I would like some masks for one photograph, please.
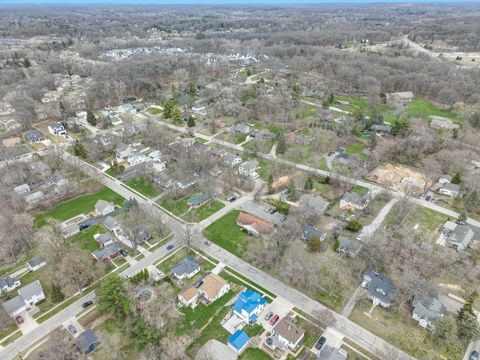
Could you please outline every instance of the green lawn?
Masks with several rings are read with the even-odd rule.
[[[407,110],[407,114],[413,117],[419,117],[427,119],[429,115],[433,115],[445,117],[452,119],[452,121],[456,121],[457,119],[455,115],[451,111],[442,109],[437,106],[429,100],[423,99],[422,98],[411,101]]]
[[[440,359],[444,356],[449,359],[462,359],[466,344],[458,343],[458,347],[454,346],[439,346],[433,343],[430,332],[424,330],[415,322],[410,318],[393,309],[387,310],[377,307],[373,310],[371,318],[363,313],[370,311],[371,303],[357,304],[351,314],[350,319],[380,337],[419,359],[427,358]]]
[[[361,143],[354,143],[346,148],[346,152],[351,155],[361,154],[364,148],[364,145]]]
[[[418,230],[426,234],[431,233],[435,233],[445,222],[451,218],[446,215],[440,213],[420,206],[415,206],[411,211],[408,216],[404,223],[404,227],[412,227],[418,223]],[[395,214],[399,213],[396,209],[402,204],[397,203],[392,209],[386,217],[384,221],[384,225],[388,228],[392,228],[397,222],[398,218]]]
[[[188,350],[193,352],[199,348],[211,339],[215,339],[226,345],[228,337],[232,335],[226,330],[222,327],[221,322],[223,320],[230,310],[230,307],[225,307],[220,310],[218,314],[213,317],[209,324],[201,333],[190,345],[188,348]]]
[[[126,182],[125,184],[143,195],[149,198],[153,198],[159,194],[159,192],[155,187],[153,183],[147,179],[142,177],[143,178],[134,178]]]
[[[356,185],[352,190],[352,192],[356,193],[361,196],[368,193],[369,191],[369,189],[365,187],[358,185]]]
[[[199,330],[207,324],[210,319],[215,315],[215,313],[225,306],[226,303],[236,295],[231,289],[230,291],[214,302],[208,306],[203,305],[205,304],[199,304],[194,310],[190,307],[184,307],[179,310],[184,315],[181,320],[176,330],[178,335],[181,336],[191,332],[191,331],[196,329]]]
[[[262,350],[258,348],[249,347],[244,351],[238,359],[239,360],[270,360],[273,358],[272,357]]]
[[[238,210],[234,210],[208,226],[204,231],[204,235],[211,241],[239,257],[241,258],[246,248],[249,235],[242,231],[240,227],[236,223],[236,219],[240,213]]]
[[[44,212],[40,213],[35,216],[35,225],[38,227],[44,226],[48,221],[48,219],[52,218],[60,221],[64,221],[82,213],[87,213],[94,210],[94,207],[97,201],[101,199],[113,202],[118,205],[122,205],[124,201],[124,198],[107,187],[104,187],[96,193],[84,195],[61,203],[51,209]]]
[[[312,348],[323,332],[322,329],[316,326],[312,325],[305,320],[299,317],[295,317],[295,323],[299,326],[305,330],[304,338],[302,343],[305,347],[310,348]]]
[[[78,244],[82,250],[87,250],[92,252],[99,248],[98,244],[92,236],[97,233],[103,233],[107,231],[99,224],[98,225],[92,226],[76,234],[68,240],[72,244]]]
[[[159,108],[153,107],[151,107],[147,109],[147,112],[153,115],[160,115],[162,112],[163,111]]]
[[[319,169],[324,171],[328,171],[327,163],[325,158],[323,157],[322,156],[319,162],[318,167]]]
[[[217,200],[211,200],[210,202],[201,207],[197,209],[193,209],[183,217],[185,221],[195,222],[199,222],[209,217],[224,207],[225,205],[221,202]]]
[[[193,195],[189,195],[176,199],[160,200],[159,205],[176,215],[179,216],[183,214],[189,209],[189,205],[187,203],[188,199]]]

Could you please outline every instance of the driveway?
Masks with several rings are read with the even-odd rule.
[[[253,201],[249,201],[240,206],[240,209],[247,212],[252,214],[259,218],[274,224],[279,225],[283,225],[283,218],[285,216],[277,212],[273,214],[271,214],[265,211],[273,206],[266,204],[265,205],[257,203]]]
[[[265,316],[271,311],[275,315],[279,315],[279,320],[285,317],[294,307],[292,303],[285,299],[281,297],[277,297],[270,303],[266,306],[259,319],[260,323],[267,331],[271,331],[274,327],[269,322],[265,320]]]
[[[393,198],[384,206],[376,217],[369,225],[365,226],[362,230],[362,238],[365,238],[373,234],[381,225],[388,214],[392,208],[399,200],[398,198]]]
[[[25,311],[19,315],[24,319],[23,323],[19,325],[19,327],[23,334],[27,334],[39,326],[35,319],[31,316],[29,312]]]

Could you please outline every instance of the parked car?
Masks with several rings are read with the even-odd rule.
[[[93,304],[93,300],[89,300],[87,301],[82,304],[82,308],[84,308],[84,309],[92,305]]]
[[[431,195],[427,195],[425,198],[426,201],[431,201],[432,197]]]
[[[266,209],[265,207],[265,212],[271,212],[269,211],[273,208],[270,207],[267,207]]]
[[[71,334],[76,334],[77,332],[77,331],[76,327],[72,324],[68,325],[67,329],[69,330]]]
[[[324,345],[326,341],[326,338],[323,336],[321,336],[318,340],[315,345],[315,347],[317,350],[321,350]]]
[[[205,243],[205,245],[210,246],[211,244],[211,242],[207,240],[203,243]]]
[[[120,249],[119,252],[121,255],[125,257],[128,256],[128,250],[124,249]]]
[[[277,212],[277,209],[275,208],[271,208],[269,211],[270,214],[273,214]]]
[[[478,360],[479,358],[479,352],[474,350],[475,351],[472,351],[470,355],[469,360]]]
[[[268,321],[272,318],[273,314],[274,313],[270,311],[270,313],[269,311],[265,317],[265,320]]]
[[[273,316],[269,322],[271,325],[275,325],[276,323],[279,319],[279,315],[277,314]]]
[[[227,201],[232,202],[234,202],[237,198],[237,197],[233,195],[229,197],[228,196]]]
[[[17,324],[21,325],[20,324],[24,323],[24,321],[23,317],[19,315],[20,316],[15,317],[15,321],[17,322]]]
[[[169,246],[168,244],[166,248],[167,250],[168,251],[169,251],[173,249],[174,247],[174,245],[173,244],[169,244]]]

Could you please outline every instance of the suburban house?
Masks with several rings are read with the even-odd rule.
[[[433,330],[435,326],[435,323],[443,317],[446,311],[446,307],[439,301],[437,294],[426,294],[422,295],[418,295],[413,299],[412,306],[413,304],[412,318],[418,322],[420,326],[424,328],[429,330]]]
[[[387,124],[383,123],[385,124],[373,124],[370,128],[371,131],[374,131],[378,133],[382,133],[389,134],[391,131],[391,126]]]
[[[164,173],[159,173],[161,174],[157,174],[154,181],[159,185],[164,188],[167,189],[175,185],[175,180],[173,179],[168,175]]]
[[[109,244],[96,250],[91,253],[95,260],[100,261],[106,261],[114,258],[119,255],[119,251],[123,248],[122,247],[121,243],[117,242],[113,242]]]
[[[443,184],[443,186],[438,191],[439,194],[446,195],[451,197],[455,197],[458,196],[460,189],[460,185],[447,182]]]
[[[57,136],[66,135],[67,133],[65,127],[60,123],[53,123],[48,126],[48,131],[53,135]]]
[[[210,153],[211,153],[212,157],[218,159],[223,159],[223,158],[227,152],[226,150],[219,148],[213,148]]]
[[[262,295],[258,293],[253,290],[247,290],[241,292],[235,302],[233,309],[234,314],[242,320],[247,323],[251,324],[255,323],[259,315],[264,309],[266,303],[266,299]]]
[[[227,152],[223,155],[222,159],[225,165],[232,168],[238,165],[242,162],[242,158],[240,156],[233,154],[229,152]]]
[[[313,225],[305,224],[303,228],[302,238],[306,241],[309,242],[311,238],[315,236],[321,241],[325,240],[327,234],[321,231]]]
[[[30,205],[34,204],[40,201],[44,197],[44,193],[41,191],[38,191],[31,193],[24,196],[24,200]]]
[[[328,345],[325,345],[320,351],[317,356],[317,360],[347,360],[348,355],[346,351],[342,349],[335,348]]]
[[[306,145],[310,144],[313,140],[313,138],[311,137],[299,135],[293,132],[288,132],[290,133],[285,134],[285,140],[287,143],[294,144]]]
[[[205,205],[210,201],[211,197],[209,194],[205,193],[199,193],[201,194],[196,194],[189,198],[187,202],[188,205],[195,209],[199,208]]]
[[[365,209],[368,206],[369,202],[369,193],[363,194],[365,195],[360,195],[354,192],[346,192],[340,201],[340,208],[343,210],[352,211]]]
[[[435,115],[429,115],[430,120],[431,118],[430,127],[436,129],[451,130],[458,129],[459,125],[458,124],[454,124],[451,119],[448,118]]]
[[[217,275],[212,273],[211,273],[202,278],[202,283],[198,289],[199,293],[209,302],[213,302],[227,293],[230,289],[230,285],[228,282]]]
[[[162,153],[158,150],[154,150],[148,154],[148,158],[153,161],[161,161],[162,159]]]
[[[193,285],[182,290],[177,296],[177,298],[181,304],[195,308],[197,304],[199,296],[199,294],[198,290]]]
[[[228,338],[228,346],[231,348],[238,354],[242,353],[248,345],[250,340],[248,336],[245,331],[239,329],[232,335]]]
[[[100,216],[104,216],[109,214],[113,212],[115,209],[115,205],[112,203],[101,199],[97,201],[95,205],[95,210],[96,214]]]
[[[23,194],[29,192],[30,192],[30,186],[27,184],[24,184],[17,186],[14,188],[14,192],[18,194]]]
[[[354,239],[343,236],[341,236],[337,239],[339,240],[339,245],[337,251],[340,255],[350,257],[355,257],[361,249],[363,245],[363,242],[357,239]]]
[[[201,267],[190,257],[187,257],[173,267],[171,270],[172,275],[179,280],[181,280],[187,278],[189,279],[201,271]]]
[[[81,352],[85,354],[91,353],[100,343],[100,341],[97,336],[96,336],[92,330],[86,330],[77,337],[75,341],[75,344],[79,350]]]
[[[302,340],[303,340],[305,331],[294,323],[291,316],[287,315],[276,324],[272,331],[272,337],[276,338],[280,344],[284,347],[288,347],[292,350],[296,349]]]
[[[255,159],[242,163],[239,167],[239,174],[244,175],[242,176],[250,177],[256,180],[259,176],[258,172],[257,174],[257,170],[259,167],[259,162]]]
[[[104,226],[109,230],[114,232],[120,230],[121,228],[120,224],[115,218],[111,216],[107,216],[104,221]]]
[[[116,147],[115,151],[116,157],[117,162],[121,162],[128,158],[131,153],[135,151],[131,145],[121,144],[120,144]]]
[[[142,243],[150,239],[151,235],[149,231],[145,226],[141,225],[137,225],[129,231],[127,231],[128,236],[132,239],[129,240],[135,240],[136,243]]]
[[[414,100],[415,97],[413,93],[414,92],[408,91],[404,92],[400,92],[388,93],[386,95],[386,100],[387,104],[392,105],[401,105],[408,102],[412,100]]]
[[[143,153],[136,151],[129,153],[127,160],[130,166],[132,166],[140,164],[146,161],[146,157]]]
[[[102,248],[111,244],[114,242],[114,239],[110,233],[105,233],[101,234],[96,234],[95,233],[94,238],[99,245]]]
[[[36,304],[45,299],[45,295],[43,289],[39,280],[37,280],[24,286],[17,290],[19,295],[3,303],[4,308],[11,318],[15,317],[21,313],[30,310]]]
[[[438,240],[437,239],[437,244],[442,245],[449,245],[453,247],[458,251],[462,251],[466,250],[469,245],[474,238],[478,236],[469,225],[460,225],[450,221],[447,221],[444,225],[442,232]]]
[[[260,129],[262,130],[254,131],[249,135],[252,137],[256,139],[257,140],[264,140],[275,139],[277,135],[265,129]]]
[[[236,220],[237,225],[244,229],[248,233],[255,236],[264,235],[269,235],[273,233],[273,226],[269,223],[261,219],[260,219],[253,215],[246,213],[240,213]]]
[[[46,140],[46,138],[44,134],[41,131],[37,130],[32,130],[24,133],[24,138],[26,142],[31,143],[37,143]]]
[[[185,179],[180,180],[175,182],[175,185],[181,190],[185,190],[197,185],[197,181],[198,182],[196,174],[193,175]]]
[[[0,278],[0,293],[5,292],[9,292],[20,286],[21,284],[20,280],[16,277],[12,277],[9,276]]]
[[[232,131],[237,134],[244,135],[245,135],[249,134],[252,130],[251,126],[247,124],[239,123],[232,126]]]
[[[186,306],[190,306],[194,309],[199,302],[202,302],[208,305],[224,295],[230,290],[230,284],[226,281],[217,275],[212,273],[209,273],[200,280],[200,286],[196,287],[192,286],[185,289],[180,292],[177,297],[180,302]]]
[[[396,291],[390,278],[383,274],[378,273],[371,270],[367,270],[363,276],[363,281],[361,285],[362,287],[367,288],[369,298],[372,299],[374,305],[379,305],[387,309],[391,306]]]
[[[39,256],[31,259],[26,262],[26,265],[31,272],[35,271],[41,268],[47,264],[46,260],[43,257]]]

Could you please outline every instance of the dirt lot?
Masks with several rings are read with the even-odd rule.
[[[403,191],[408,188],[411,191],[419,194],[424,192],[426,179],[425,176],[420,169],[416,169],[402,165],[389,163],[378,167],[368,174],[365,178],[368,180],[399,191]],[[430,180],[427,187],[432,185]]]

